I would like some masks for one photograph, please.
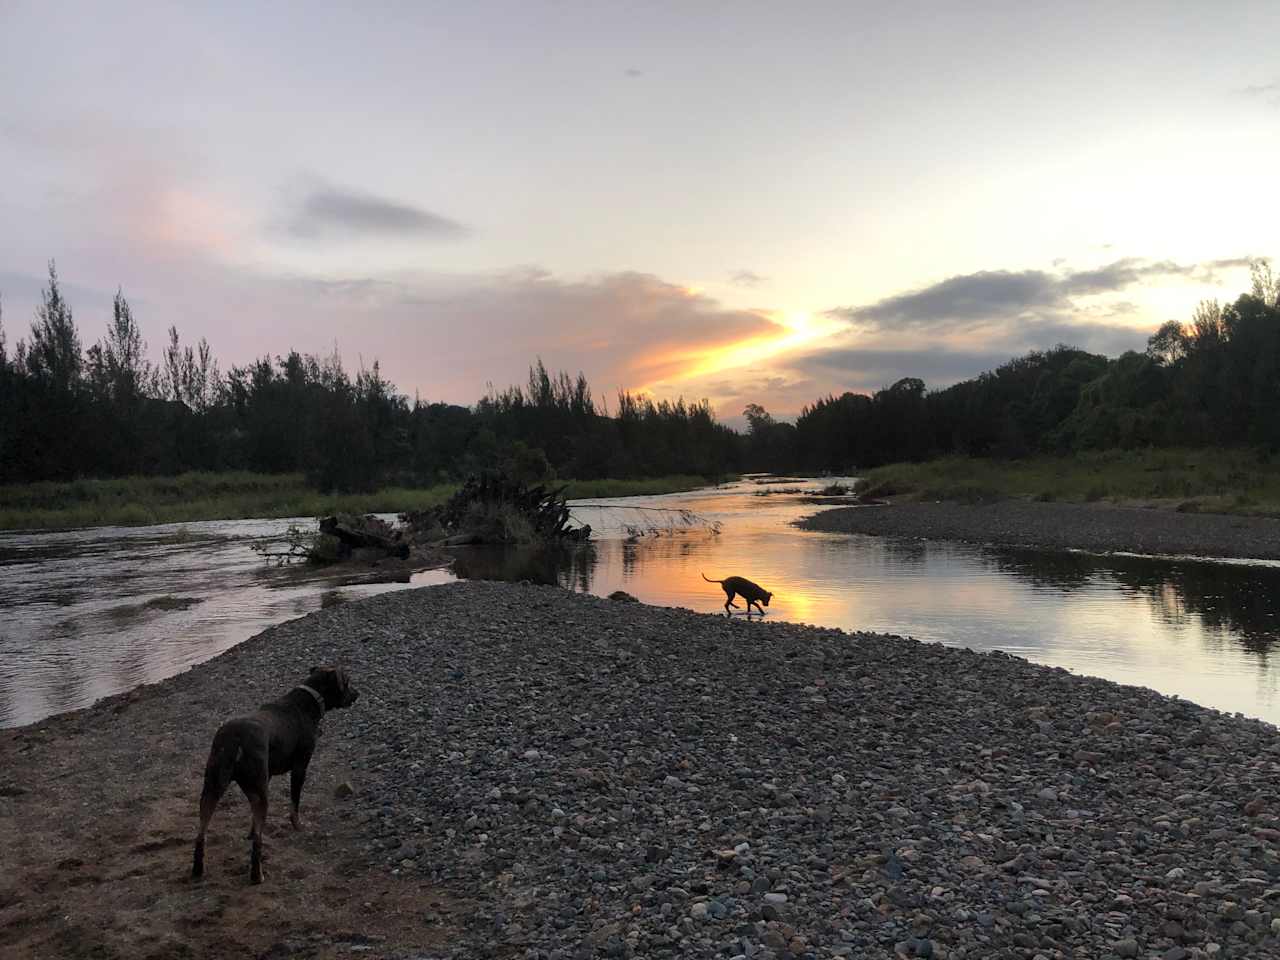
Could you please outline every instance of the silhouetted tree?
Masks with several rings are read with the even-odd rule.
[[[9,347],[0,323],[0,482],[238,467],[267,472],[299,471],[323,489],[366,489],[381,483],[431,483],[501,466],[528,477],[636,477],[675,473],[713,475],[747,469],[787,472],[797,469],[842,471],[946,453],[1014,457],[1038,451],[1067,452],[1099,447],[1173,444],[1256,443],[1280,451],[1280,285],[1267,262],[1255,263],[1249,292],[1224,305],[1210,300],[1197,307],[1186,324],[1170,320],[1151,336],[1145,354],[1129,352],[1113,360],[1064,345],[1019,356],[969,380],[930,392],[919,378],[906,377],[870,395],[849,391],[822,397],[803,409],[795,424],[780,422],[758,403],[747,404],[745,436],[717,422],[708,401],[664,400],[622,391],[612,413],[596,400],[584,374],[551,373],[538,357],[523,385],[490,390],[474,407],[409,400],[382,376],[378,363],[348,376],[337,353],[323,359],[297,352],[262,358],[222,375],[206,340],[186,347],[173,325],[159,365],[148,363],[141,330],[122,291],[117,291],[105,336],[84,351],[54,263],[28,338]]]

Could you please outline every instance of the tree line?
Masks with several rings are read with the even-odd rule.
[[[671,474],[720,475],[744,470],[742,437],[715,419],[708,402],[660,401],[623,391],[612,412],[594,398],[584,376],[551,375],[538,359],[526,385],[493,390],[472,407],[407,398],[382,376],[378,363],[349,375],[337,354],[321,357],[292,352],[221,371],[206,340],[186,346],[172,325],[160,362],[152,363],[127,299],[118,291],[104,335],[86,349],[53,263],[29,335],[9,351],[0,314],[0,483],[243,469],[268,473],[301,472],[320,490],[360,491],[387,484],[420,485],[453,480],[487,469],[503,469],[531,480],[647,477]]]
[[[1228,305],[1206,300],[1196,308],[1189,322],[1168,321],[1149,338],[1146,350],[1111,358],[1063,345],[1013,358],[996,369],[941,390],[927,391],[922,380],[907,377],[869,396],[852,392],[827,396],[804,408],[794,425],[774,422],[762,411],[748,408],[752,445],[772,447],[778,460],[798,469],[835,472],[952,454],[1013,459],[1036,453],[1067,455],[1077,451],[1177,446],[1254,446],[1269,454],[1280,451],[1280,283],[1265,260],[1253,265],[1251,289]]]
[[[647,477],[681,473],[715,476],[748,470],[838,472],[947,454],[1014,458],[1040,452],[1067,454],[1084,449],[1228,444],[1280,449],[1280,285],[1265,260],[1254,265],[1251,290],[1229,304],[1202,302],[1187,323],[1168,321],[1151,336],[1146,350],[1109,358],[1064,345],[1014,358],[996,369],[941,390],[929,391],[921,379],[905,378],[876,392],[831,394],[804,408],[794,424],[776,420],[759,404],[747,405],[745,434],[718,423],[708,402],[662,401],[622,391],[612,407],[596,399],[583,375],[550,374],[538,359],[524,385],[493,390],[471,407],[407,398],[381,375],[378,363],[351,376],[338,358],[289,353],[221,371],[206,340],[186,346],[172,325],[159,363],[152,363],[126,298],[118,291],[103,337],[85,349],[53,264],[29,335],[10,351],[0,321],[0,482],[243,469],[270,473],[301,472],[322,490],[362,490],[385,484],[426,485],[497,467],[531,480]]]

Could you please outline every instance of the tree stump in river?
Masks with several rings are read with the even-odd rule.
[[[590,539],[591,527],[572,527],[563,487],[552,489],[542,485],[528,486],[519,479],[498,473],[486,473],[470,477],[446,503],[438,507],[403,514],[399,517],[408,529],[416,531],[435,531],[446,544],[481,543],[551,543],[582,542]]]
[[[401,559],[409,557],[410,546],[401,533],[385,522],[374,516],[335,515],[321,518],[319,522],[320,534],[334,537],[339,543],[339,559],[346,559],[356,550],[380,551],[390,557]]]

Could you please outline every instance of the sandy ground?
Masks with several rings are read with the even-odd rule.
[[[213,662],[174,679],[27,727],[0,732],[0,843],[5,868],[0,876],[0,957],[25,958],[346,957],[412,950],[427,958],[435,945],[448,943],[454,919],[466,909],[419,879],[402,879],[367,859],[348,801],[335,798],[335,787],[347,778],[347,768],[321,740],[303,799],[303,831],[294,832],[288,822],[287,777],[272,780],[272,806],[264,852],[267,881],[259,887],[247,883],[249,807],[233,785],[211,825],[205,879],[195,883],[188,877],[202,773],[211,734],[227,700],[245,701],[220,689],[226,663]]]

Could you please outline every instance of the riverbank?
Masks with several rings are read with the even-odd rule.
[[[899,639],[614,602],[545,587],[468,582],[346,604],[277,626],[188,673],[78,712],[0,735],[0,841],[8,867],[0,879],[0,952],[15,957],[291,956],[460,957],[656,957],[1019,956],[1262,956],[1280,952],[1280,893],[1272,886],[1280,824],[1273,786],[1280,759],[1275,727],[1019,660]],[[212,824],[205,881],[187,880],[201,771],[212,732],[222,719],[280,693],[318,660],[347,664],[361,700],[328,716],[303,799],[304,833],[288,829],[285,777],[273,781],[265,886],[248,887],[244,800],[231,795]]]
[[[427,487],[392,487],[361,494],[326,494],[307,486],[301,474],[260,474],[245,472],[207,473],[192,472],[173,477],[135,477],[0,486],[0,531],[55,529],[101,526],[128,526],[220,520],[314,517],[338,513],[395,513],[425,509],[442,503],[458,489],[458,484],[439,484]],[[687,491],[712,482],[700,476],[673,475],[661,477],[624,480],[563,481],[569,499],[650,495]]]
[[[1130,552],[1139,554],[1280,560],[1280,519],[1216,514],[1196,514],[1146,508],[1007,500],[989,503],[923,502],[895,502],[887,505],[835,508],[798,521],[802,528],[816,531],[1056,549],[1077,549],[1095,553]]]
[[[1253,449],[1177,449],[1121,450],[1083,452],[1067,457],[1037,456],[1014,460],[950,457],[919,463],[895,463],[863,472],[859,490],[866,496],[928,501],[944,500],[969,503],[1011,499],[1156,507],[1183,512],[1225,513],[1254,516],[1280,516],[1280,460]]]

